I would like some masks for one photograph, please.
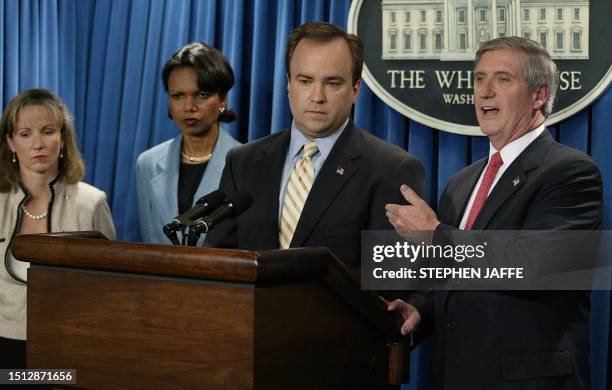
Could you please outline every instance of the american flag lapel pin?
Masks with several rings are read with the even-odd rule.
[[[512,182],[514,187],[516,187],[520,182],[520,178],[518,177],[514,179],[513,180]]]
[[[339,166],[338,166],[336,170],[336,174],[340,175],[344,175],[344,168],[343,168]]]

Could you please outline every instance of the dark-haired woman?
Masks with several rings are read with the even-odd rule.
[[[187,45],[176,52],[164,66],[162,76],[165,89],[168,94],[169,114],[181,131],[180,135],[142,153],[137,160],[137,177],[139,220],[143,241],[153,243],[170,243],[161,228],[175,216],[191,208],[194,202],[202,196],[217,189],[228,151],[240,144],[219,126],[219,122],[231,122],[236,118],[235,113],[227,108],[227,95],[234,83],[234,76],[231,66],[223,54],[214,48],[199,42]]]
[[[0,123],[0,221],[0,255],[4,263],[0,266],[0,368],[26,368],[26,313],[27,271],[29,263],[16,260],[11,253],[11,245],[16,235],[39,233],[69,231],[98,230],[110,239],[116,238],[110,211],[103,192],[81,181],[85,170],[83,161],[76,145],[74,126],[70,115],[63,102],[49,91],[44,89],[33,89],[22,92],[7,105]]]

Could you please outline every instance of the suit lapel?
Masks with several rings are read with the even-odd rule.
[[[279,236],[278,226],[279,198],[281,181],[285,159],[290,139],[290,130],[288,130],[273,140],[261,150],[261,154],[252,161],[256,166],[256,172],[261,172],[263,175],[257,177],[257,197],[254,201],[258,208],[257,215],[268,216],[273,216],[274,223],[272,229],[262,229],[261,234],[269,233],[269,237],[259,237],[265,243],[264,247],[275,248],[279,248],[278,234]]]
[[[173,139],[166,151],[165,155],[161,155],[156,165],[156,174],[151,179],[152,188],[156,189],[151,194],[154,211],[158,210],[163,222],[166,223],[178,214],[178,187],[179,165],[179,151],[182,140],[182,135]]]
[[[316,178],[310,191],[302,212],[290,246],[295,247],[303,246],[307,239],[340,191],[359,169],[361,152],[361,136],[359,131],[350,121],[346,128],[336,142]]]
[[[531,143],[512,163],[504,173],[495,186],[486,200],[473,225],[473,229],[486,229],[496,213],[508,200],[517,190],[526,184],[528,179],[527,173],[532,170],[538,168],[543,157],[542,149],[553,140],[547,129],[542,134]]]
[[[487,198],[481,210],[477,216],[472,227],[474,230],[486,228],[496,213],[501,207],[526,181],[526,177],[521,166],[515,160],[509,168],[504,173]]]
[[[194,196],[194,203],[201,197],[209,193],[218,189],[221,176],[225,164],[227,152],[232,148],[231,138],[224,130],[220,128],[218,138],[214,148],[212,157],[209,162],[203,175],[202,179]]]

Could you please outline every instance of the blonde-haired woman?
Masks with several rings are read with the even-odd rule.
[[[114,226],[104,192],[80,181],[84,175],[84,163],[76,145],[74,126],[70,115],[64,103],[47,89],[32,89],[20,93],[7,105],[0,123],[0,231],[0,255],[4,261],[0,268],[0,368],[25,368],[26,334],[26,292],[28,263],[16,260],[11,253],[11,245],[16,235],[64,231],[98,230],[111,240],[115,238]]]

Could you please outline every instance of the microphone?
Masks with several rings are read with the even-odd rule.
[[[163,230],[164,234],[171,240],[174,245],[180,245],[176,233],[179,228],[189,225],[192,221],[207,215],[227,201],[226,195],[221,190],[216,190],[198,199],[195,206],[188,210],[184,213],[173,218],[168,224],[164,225]]]
[[[209,232],[212,227],[224,220],[234,218],[238,216],[252,205],[252,196],[247,191],[238,191],[227,196],[226,202],[224,203],[214,211],[207,216],[197,219],[189,225],[189,245],[195,245],[198,239],[201,234]]]
[[[199,218],[206,216],[219,207],[228,200],[225,193],[219,190],[215,190],[199,199],[196,203],[196,205],[182,214],[174,218],[170,223],[176,223],[182,225],[188,225],[193,221]]]

